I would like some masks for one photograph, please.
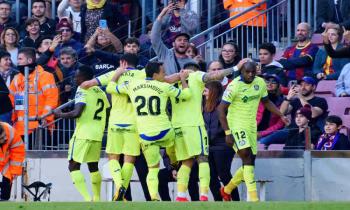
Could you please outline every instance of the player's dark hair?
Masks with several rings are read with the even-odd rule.
[[[121,60],[122,60],[126,61],[129,66],[132,67],[136,67],[138,64],[139,60],[137,55],[135,54],[125,53],[127,54],[123,54],[120,59]]]
[[[140,46],[140,44],[139,40],[135,37],[130,37],[125,40],[125,45],[124,46],[128,44],[135,44],[139,46]]]
[[[155,73],[159,73],[160,71],[160,67],[164,64],[161,62],[155,61],[151,61],[146,65],[145,69],[146,75],[146,77],[151,78],[152,78]]]
[[[325,121],[330,123],[334,123],[338,126],[341,126],[343,124],[342,120],[339,116],[333,115],[331,115],[327,117]]]
[[[201,69],[201,68],[198,64],[193,62],[191,62],[184,64],[184,67],[182,68],[186,69],[190,69],[196,71],[202,70]]]
[[[32,59],[33,63],[36,62],[36,52],[34,48],[28,47],[24,47],[20,49],[19,48],[18,54],[24,54],[27,59]]]
[[[82,75],[83,76],[85,80],[89,80],[93,79],[94,75],[94,72],[92,68],[86,65],[82,65],[80,66],[79,66],[78,70],[80,75]]]
[[[274,55],[276,52],[276,47],[271,43],[264,43],[260,45],[259,50],[263,49],[268,51],[270,54]]]

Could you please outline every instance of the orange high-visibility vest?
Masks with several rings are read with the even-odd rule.
[[[16,130],[8,124],[3,122],[0,122],[0,123],[3,128],[6,135],[6,141],[4,144],[0,145],[0,170],[1,174],[11,180],[15,177],[13,176],[18,176],[22,174],[22,165],[25,158],[25,149],[24,144],[20,136]]]
[[[57,107],[58,103],[59,92],[55,84],[55,80],[53,74],[46,72],[39,64],[34,71],[29,75],[29,118],[39,117],[49,112]],[[19,73],[14,78],[11,83],[9,88],[10,92],[10,98],[12,102],[14,109],[13,119],[14,127],[20,134],[20,135],[24,135],[24,116],[25,112],[21,109],[16,110],[16,96],[20,96],[24,97],[25,83],[25,78],[23,74]],[[38,121],[29,121],[29,133],[39,126]],[[45,119],[49,122],[54,120],[54,116],[51,115]]]
[[[224,8],[225,9],[230,11],[230,17],[234,16],[255,5],[261,2],[261,0],[223,0]],[[251,18],[256,16],[266,9],[267,7],[265,2],[264,4],[245,14],[241,16],[230,21],[230,27],[232,28],[245,22]],[[255,26],[266,27],[266,15],[264,14],[253,19],[242,25],[249,26]]]

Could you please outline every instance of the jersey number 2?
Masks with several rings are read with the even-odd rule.
[[[135,103],[137,103],[141,102],[137,107],[136,109],[139,116],[145,116],[149,114],[152,115],[159,115],[160,113],[160,98],[156,96],[152,96],[148,98],[148,102],[147,102],[145,97],[143,96],[137,96],[135,99]],[[147,103],[148,108],[148,112],[147,111],[147,110],[142,111],[142,110],[146,105]]]
[[[102,117],[98,115],[103,111],[104,107],[104,101],[102,99],[98,99],[97,102],[96,106],[97,105],[99,107],[96,111],[94,115],[94,118],[92,119],[100,121],[102,118]]]

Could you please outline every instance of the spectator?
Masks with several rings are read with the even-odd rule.
[[[77,58],[78,58],[77,52],[73,49],[71,47],[67,47],[62,49],[61,48],[59,60],[57,68],[54,72],[62,72],[63,78],[62,82],[59,83],[60,95],[60,103],[62,104],[66,102],[70,99],[74,98],[75,91],[77,87],[76,86],[74,80],[74,76],[76,71],[82,64],[78,62]]]
[[[284,99],[281,105],[280,109],[283,114],[291,114],[291,118],[295,120],[296,111],[308,103],[311,107],[312,115],[311,123],[315,124],[319,129],[323,128],[324,120],[328,113],[328,106],[327,102],[324,98],[316,96],[314,93],[316,89],[316,81],[314,78],[305,76],[299,81],[299,85],[293,85],[290,89],[288,95]],[[288,135],[288,129],[298,128],[293,120],[290,125],[285,129],[280,130],[268,136],[263,139],[260,139],[260,143],[264,144],[267,146],[271,144],[284,144],[286,139],[285,137]]]
[[[1,34],[3,30],[8,27],[16,28],[17,30],[18,26],[18,25],[15,20],[12,20],[11,16],[10,18],[11,12],[11,5],[9,2],[5,1],[1,1],[0,4],[0,32]]]
[[[37,57],[38,59],[40,56],[41,55],[47,51],[51,45],[53,41],[53,38],[50,36],[43,36],[38,40]],[[51,58],[51,55],[50,56]]]
[[[0,50],[0,74],[6,86],[9,87],[11,82],[14,77],[18,72],[17,70],[16,70],[12,67],[11,56],[7,51]]]
[[[258,107],[257,116],[257,123],[258,139],[262,138],[271,134],[276,131],[281,129],[284,128],[284,124],[280,117],[272,113],[266,109],[265,108],[262,102],[260,102]],[[274,103],[276,107],[280,107],[280,106],[283,101],[283,95],[281,94],[280,87],[280,78],[275,74],[264,74],[264,76],[268,93],[268,97],[272,103]]]
[[[80,58],[84,56],[84,52],[82,51],[83,47],[83,45],[78,41],[74,39],[73,38],[73,32],[72,25],[67,18],[62,18],[58,24],[57,23],[56,29],[61,36],[61,44],[56,47],[54,53],[54,57],[57,58],[60,56],[59,53],[61,49],[66,47],[70,47],[76,50]]]
[[[191,58],[200,66],[200,70],[204,72],[206,72],[206,64],[202,57],[198,52],[198,50],[194,44],[192,43],[191,42],[186,52],[186,55],[190,58]]]
[[[208,64],[208,67],[207,72],[209,73],[215,71],[223,70],[223,66],[222,63],[216,60],[212,61]],[[224,89],[226,89],[227,86],[232,80],[226,77],[225,77],[220,81]]]
[[[17,131],[8,124],[0,121],[0,158],[1,156],[0,163],[0,173],[3,175],[2,180],[0,197],[0,201],[6,201],[10,199],[12,183],[15,178],[22,175],[22,165],[24,161],[25,157],[25,148],[22,140]]]
[[[165,45],[169,48],[171,48],[177,34],[183,33],[187,33],[191,36],[194,35],[199,25],[199,16],[193,11],[191,9],[188,5],[186,5],[187,0],[179,0],[177,1],[173,1],[177,3],[170,3],[171,7],[162,19],[161,23],[164,30],[162,36],[163,41]]]
[[[73,23],[73,31],[79,33],[81,33],[81,22],[80,11],[83,0],[62,0],[58,6],[57,11],[57,15],[59,18],[68,17]]]
[[[117,54],[105,52],[101,50],[88,49],[90,50],[92,54],[97,60],[96,62],[92,64],[94,66],[95,74],[96,75],[100,75],[109,71],[116,68],[119,64],[120,58],[123,54]],[[131,37],[126,39],[124,46],[124,54],[128,53],[132,54],[136,54],[138,57],[138,64],[136,67],[137,69],[141,69],[145,67],[145,66],[148,62],[148,59],[144,56],[138,53],[140,48],[138,39],[134,37]]]
[[[324,49],[319,49],[319,51],[317,52],[314,64],[313,69],[314,74],[318,80],[334,80],[338,79],[342,69],[346,64],[350,62],[350,59],[334,59],[330,57]],[[328,38],[332,47],[334,50],[343,48],[343,45],[340,43],[342,39],[343,31],[340,27],[339,25],[330,25],[326,32],[328,34]]]
[[[325,30],[322,34],[323,39],[324,47],[328,55],[333,58],[350,58],[350,47],[345,47],[338,49],[333,49],[332,45],[329,39],[328,33]],[[349,31],[345,31],[343,35],[345,40],[349,41],[350,36],[349,38],[350,33]],[[331,25],[331,27],[335,27],[337,26]]]
[[[340,134],[340,130],[342,127],[342,120],[340,117],[332,115],[326,118],[326,122],[324,128],[324,132],[319,138],[315,148],[317,150],[327,151],[332,150],[350,150],[350,143],[348,137],[341,133]]]
[[[336,96],[341,97],[349,97],[350,95],[350,63],[348,64],[346,64],[341,71],[341,72],[336,83],[335,92]]]
[[[306,133],[305,129],[309,127],[311,133],[310,138],[312,145],[313,145],[317,144],[317,140],[321,133],[320,129],[316,126],[315,126],[311,123],[312,117],[312,113],[310,105],[305,105],[305,106],[301,108],[296,112],[295,119],[295,123],[297,127],[296,129],[292,129],[288,131],[288,136],[285,145],[284,149],[305,149],[306,145]]]
[[[313,76],[312,68],[315,56],[318,50],[317,46],[311,43],[311,26],[307,23],[303,22],[297,25],[296,37],[298,41],[296,45],[287,48],[284,53],[281,60],[279,61],[282,65],[286,71],[287,76],[288,80],[300,80],[304,76]]]
[[[45,11],[46,7],[45,0],[33,0],[32,5],[32,16],[40,21],[40,34],[43,35],[54,35],[55,33],[55,31],[56,21],[45,16]]]
[[[238,45],[236,44],[232,41],[229,41],[223,44],[219,58],[219,60],[222,64],[224,69],[233,67],[234,66],[238,64],[238,63],[241,59],[241,57],[239,53],[240,51]]]
[[[9,28],[5,28],[1,34],[1,44],[3,49],[10,53],[11,57],[11,60],[14,65],[17,65],[18,45],[19,41],[19,35],[15,28],[11,28],[11,27]]]
[[[106,29],[102,29],[98,27],[95,32],[90,38],[86,44],[89,47],[93,47],[93,48],[102,50],[107,52],[116,53],[122,53],[123,49],[123,46],[121,42],[114,34],[110,32],[108,28]]]
[[[88,40],[94,33],[99,25],[99,20],[107,20],[107,26],[111,32],[121,40],[123,41],[127,36],[127,26],[125,18],[121,14],[120,9],[118,5],[105,0],[87,0],[86,3],[81,6],[81,11],[80,15],[81,19],[81,42],[85,44]]]
[[[13,109],[10,98],[9,97],[9,91],[7,86],[5,82],[1,76],[0,79],[0,99],[1,103],[0,110],[0,120],[1,122],[5,122],[10,124],[11,122],[12,109]]]
[[[260,63],[259,63],[257,71],[261,71],[260,72],[261,75],[268,74],[274,74],[278,76],[280,84],[285,87],[289,86],[287,85],[288,82],[282,65],[278,62],[274,60],[274,57],[276,53],[276,47],[271,43],[264,43],[259,46],[259,57]]]
[[[156,20],[153,24],[153,27],[151,33],[151,40],[153,48],[155,52],[158,57],[158,60],[164,63],[164,68],[168,76],[174,73],[180,72],[180,71],[186,63],[195,62],[185,54],[189,46],[189,42],[190,36],[186,33],[180,33],[175,35],[173,45],[173,49],[168,49],[163,42],[159,40],[161,33],[161,24],[165,15],[173,9],[173,4],[170,4],[164,8],[159,15]]]
[[[23,47],[31,47],[37,49],[39,46],[39,42],[41,37],[40,32],[40,23],[38,19],[34,18],[30,18],[25,21],[25,26],[27,33],[27,34],[20,42],[20,46]]]
[[[317,28],[316,32],[318,33],[322,33],[330,24],[335,23],[336,23],[349,29],[350,27],[350,3],[349,1],[339,0],[334,1],[330,0],[318,0],[317,3],[317,12],[316,16]]]
[[[221,126],[219,119],[217,108],[219,104],[224,90],[220,82],[215,81],[206,84],[206,88],[204,92],[205,99],[204,103],[203,112],[203,116],[209,140],[209,155],[210,177],[210,189],[213,195],[215,201],[222,201],[220,193],[220,186],[221,188],[220,180],[225,186],[229,183],[232,177],[230,171],[233,158],[235,153],[233,149],[225,144],[225,133]],[[232,200],[236,201],[240,200],[237,188],[231,192]]]
[[[39,119],[43,123],[53,121],[53,115],[41,120],[41,116],[42,116],[50,112],[58,105],[58,90],[55,84],[54,76],[50,73],[45,71],[40,65],[36,65],[36,59],[35,50],[32,48],[20,48],[18,55],[18,69],[20,73],[15,76],[10,85],[10,96],[14,109],[13,121],[14,127],[23,137],[24,133],[24,106],[23,102],[25,77],[24,76],[24,69],[26,65],[29,69],[29,90],[32,94],[29,95],[29,117],[34,119],[34,121],[29,121],[29,134],[33,136],[32,133],[39,125]],[[29,147],[32,147],[30,140]]]

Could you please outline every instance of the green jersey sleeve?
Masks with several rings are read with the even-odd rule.
[[[236,96],[237,94],[237,88],[235,88],[234,82],[236,81],[234,81],[230,83],[227,87],[222,97],[222,101],[225,103],[231,104]]]
[[[174,98],[182,99],[186,99],[190,98],[191,94],[189,90],[189,88],[182,89],[182,90],[173,86],[169,84],[168,83],[167,94],[168,96]]]
[[[267,87],[265,82],[261,82],[261,98],[264,98],[268,96]]]
[[[115,72],[116,71],[111,71],[109,72],[108,72],[96,78],[96,79],[98,82],[100,86],[104,86],[108,85],[108,84],[111,80],[112,79]]]
[[[78,87],[78,88],[75,95],[75,104],[77,104],[81,103],[85,104],[87,103],[87,99],[86,94],[87,94],[87,90],[81,89],[83,88]]]

